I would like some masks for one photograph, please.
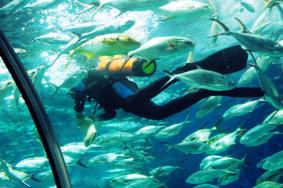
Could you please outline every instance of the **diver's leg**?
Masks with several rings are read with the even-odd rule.
[[[224,74],[228,74],[241,70],[245,68],[247,64],[248,55],[246,51],[244,51],[238,44],[237,46],[233,46],[222,50],[217,52],[198,62],[194,63],[189,63],[182,67],[178,68],[171,73],[174,74],[185,72],[189,70],[196,69],[197,65],[202,68],[217,72]]]
[[[235,72],[243,69],[246,67],[248,55],[239,45],[231,47],[222,50],[213,54],[201,61],[194,63],[189,63],[184,66],[178,68],[171,73],[175,74],[184,72],[195,69],[199,66],[202,68],[218,72],[223,74],[227,74]],[[149,85],[139,90],[133,97],[139,98],[141,100],[148,100],[156,96],[162,91],[179,80],[176,79],[165,85],[163,85],[169,81],[169,76],[165,76],[155,81]]]
[[[151,112],[152,110],[148,109],[151,113],[155,116],[155,119],[163,119],[169,116],[184,110],[185,109],[196,103],[201,100],[210,96],[219,96],[240,97],[262,97],[263,93],[261,88],[236,88],[231,90],[225,91],[220,91],[200,90],[195,93],[191,93],[178,98],[171,101],[166,104],[163,105],[158,108],[153,109],[153,110],[154,111],[158,110],[158,114],[157,112]]]

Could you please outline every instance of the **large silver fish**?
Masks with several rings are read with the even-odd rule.
[[[154,60],[152,59],[162,58],[163,56],[167,56],[178,53],[186,53],[193,50],[195,46],[195,43],[190,39],[185,37],[175,36],[168,36],[164,37],[156,37],[151,39],[145,43],[140,46],[139,48],[132,51],[127,54],[130,56],[139,56],[147,59]]]
[[[274,108],[279,109],[283,109],[283,103],[278,91],[271,79],[265,75],[263,71],[261,70],[257,64],[251,64],[251,66],[252,66],[256,69],[260,84],[264,93],[264,97]]]
[[[208,90],[219,91],[230,90],[236,87],[233,81],[231,80],[226,76],[217,72],[212,71],[200,68],[199,68],[192,70],[182,73],[171,75],[170,73],[166,73],[170,76],[170,80],[162,87],[165,87],[168,83],[177,78],[178,79],[183,82],[189,85],[193,88],[207,89]]]
[[[283,45],[279,42],[270,39],[257,34],[253,34],[249,32],[248,31],[242,22],[238,19],[236,19],[240,24],[242,28],[242,32],[236,32],[230,31],[228,27],[223,23],[215,18],[211,18],[211,20],[216,21],[224,30],[224,32],[216,35],[230,35],[236,39],[238,41],[248,50],[257,52],[263,55],[266,55],[274,57],[282,57],[283,55]]]

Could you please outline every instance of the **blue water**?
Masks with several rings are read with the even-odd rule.
[[[194,59],[199,60],[219,50],[239,43],[230,36],[219,36],[216,43],[212,43],[209,37],[210,33],[212,10],[198,15],[193,14],[189,17],[175,17],[167,19],[149,10],[140,12],[127,12],[121,15],[117,9],[111,8],[105,8],[93,17],[94,9],[82,14],[78,14],[84,9],[76,3],[71,1],[54,2],[51,7],[31,8],[26,8],[22,0],[21,6],[10,11],[0,9],[0,27],[5,33],[13,47],[21,50],[18,55],[27,70],[50,64],[63,47],[67,45],[67,41],[61,43],[52,41],[48,43],[43,43],[33,40],[37,37],[52,32],[60,33],[62,29],[82,23],[94,21],[105,24],[112,20],[134,20],[135,24],[132,28],[125,32],[142,43],[154,37],[172,35],[187,37],[196,43]],[[152,135],[146,144],[140,146],[153,158],[147,162],[137,166],[117,167],[113,164],[100,164],[86,168],[80,166],[74,162],[68,168],[73,187],[110,187],[109,179],[125,174],[136,173],[147,175],[151,169],[164,165],[181,166],[167,178],[160,179],[170,188],[175,187],[182,188],[195,186],[185,182],[186,178],[198,170],[201,160],[208,154],[191,154],[186,156],[183,152],[173,149],[167,152],[167,147]],[[72,143],[82,143],[83,137],[75,122],[75,114],[73,110],[74,101],[66,94],[69,89],[61,89],[53,96],[55,89],[54,85],[60,85],[66,77],[76,73],[80,68],[75,64],[70,56],[65,54],[49,69],[45,72],[43,77],[35,86],[49,115],[55,133],[60,146]],[[0,156],[14,166],[21,160],[31,157],[45,156],[32,121],[22,99],[17,100],[11,96],[1,99],[0,126]],[[117,117],[113,120],[98,123],[96,128],[98,136],[111,132],[119,131],[133,133],[146,125],[163,125],[168,126],[174,123],[183,122],[189,112],[191,124],[186,125],[179,135],[164,141],[173,144],[178,143],[188,135],[201,128],[205,124],[208,129],[220,119],[226,110],[234,105],[244,103],[250,99],[223,97],[220,107],[215,108],[213,112],[198,120],[195,116],[202,102],[195,104],[191,108],[170,117],[163,121],[150,121],[119,110]],[[254,147],[247,147],[239,143],[239,136],[235,144],[226,151],[217,155],[234,157],[240,159],[246,157],[245,165],[241,167],[240,179],[221,188],[248,188],[254,186],[258,177],[265,171],[255,166],[262,159],[271,155],[283,149],[282,134],[276,134],[267,143]],[[238,17],[246,24],[247,28],[251,28],[256,20],[263,12],[263,2],[256,0],[247,0],[254,8],[256,12],[249,12],[236,1],[231,0],[223,1],[217,0],[215,3],[220,20],[227,24],[232,31],[239,31],[239,26],[233,17]],[[232,132],[238,128],[240,124],[244,122],[243,129],[250,129],[263,121],[265,117],[275,110],[268,102],[262,102],[254,111],[246,115],[227,120],[220,125],[222,132]],[[160,77],[165,75],[162,70],[172,70],[177,67],[183,65],[187,58],[185,53],[156,60],[158,65],[157,71],[153,76],[146,78],[131,78],[141,87],[145,86]],[[172,85],[153,100],[157,103],[164,103],[173,98],[183,95],[187,90],[188,86],[181,83]],[[281,60],[276,59],[266,73],[273,81],[280,93],[283,94],[282,57]],[[103,149],[95,148],[85,148],[85,152],[73,153],[69,155],[75,161],[79,159],[92,157],[98,154],[117,151],[123,152],[125,148],[122,144],[116,147]],[[32,180],[26,180],[33,187],[51,187],[55,184],[52,180],[48,179],[40,182]],[[273,9],[268,27],[273,28],[274,24],[282,21],[282,17]],[[15,184],[8,181],[0,180],[0,187],[23,187],[23,184]],[[0,81],[9,80],[9,75],[1,62]],[[230,76],[236,83],[243,74],[244,70]],[[259,83],[256,77],[245,86],[257,87]],[[88,103],[85,111],[92,111],[93,103]],[[10,1],[1,0],[0,7],[5,7]],[[71,40],[74,36],[69,33],[64,33]],[[268,31],[266,36],[273,36],[272,31]],[[30,174],[41,172],[32,170]],[[278,132],[282,132],[282,128],[278,128]],[[282,40],[280,33],[277,38]],[[217,180],[211,183],[217,185]],[[251,57],[248,62],[252,63]],[[208,3],[204,0],[200,2]]]

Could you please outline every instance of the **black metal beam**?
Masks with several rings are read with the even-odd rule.
[[[14,80],[25,101],[28,108],[33,119],[38,132],[41,139],[52,169],[55,182],[58,188],[71,188],[71,184],[69,178],[67,169],[60,148],[56,139],[54,135],[52,127],[49,119],[41,101],[35,89],[24,68],[18,57],[9,43],[7,39],[4,35],[2,31],[0,31],[0,54],[6,66]]]

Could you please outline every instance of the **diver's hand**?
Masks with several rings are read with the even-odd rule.
[[[76,118],[77,126],[80,128],[84,135],[84,143],[86,147],[90,145],[91,145],[95,138],[96,134],[96,128],[93,120],[87,116],[86,116],[82,114],[77,114]]]

